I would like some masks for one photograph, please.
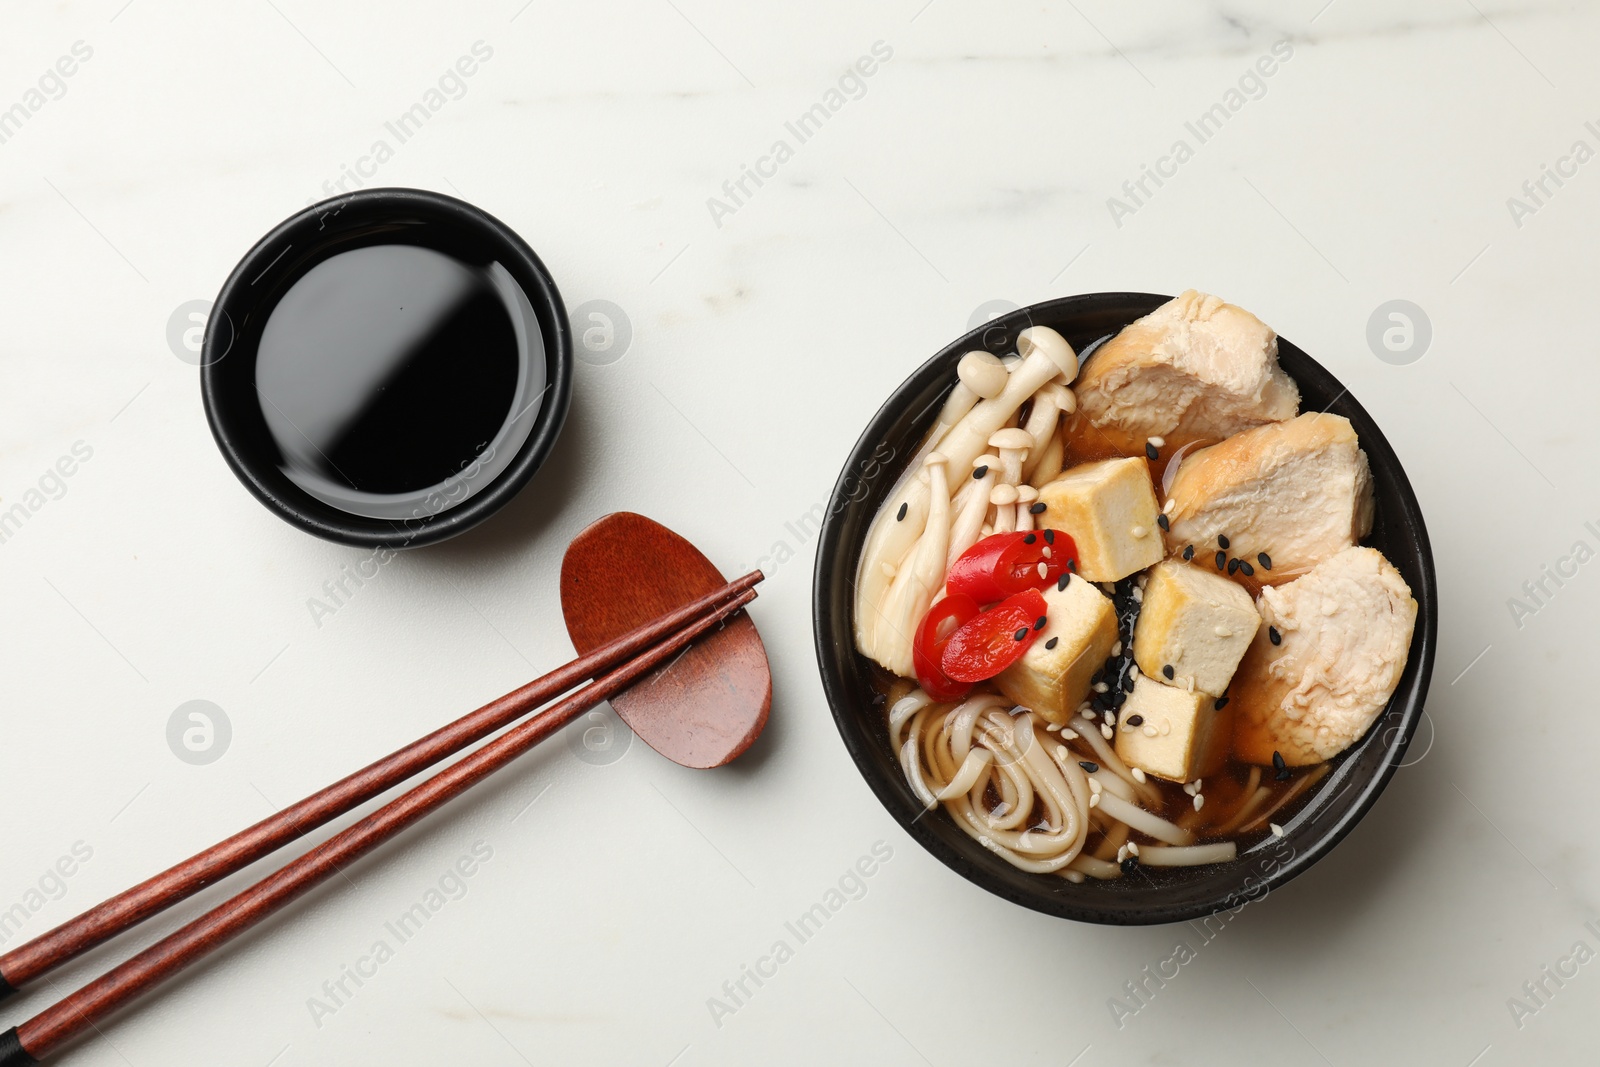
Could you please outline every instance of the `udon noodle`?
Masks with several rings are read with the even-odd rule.
[[[1154,866],[1192,865],[1233,859],[1237,848],[1232,841],[1195,845],[1193,833],[1153,812],[1162,798],[1153,783],[1139,781],[1100,735],[1094,721],[1081,717],[1082,729],[1053,730],[1025,708],[1016,707],[996,692],[978,692],[955,704],[937,703],[920,689],[904,687],[888,708],[889,737],[909,785],[929,810],[942,805],[964,832],[1020,869],[1081,881],[1086,877],[1115,878],[1123,872],[1118,862],[1084,851],[1092,836],[1112,842],[1116,860],[1126,859],[1130,830],[1165,843],[1132,848],[1143,863]]]

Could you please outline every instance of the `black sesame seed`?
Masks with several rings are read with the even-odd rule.
[[[1228,703],[1230,699],[1226,694],[1215,699],[1214,704],[1214,710],[1222,710]]]
[[[1254,567],[1247,561],[1241,559],[1237,561],[1239,565],[1239,571],[1247,576],[1254,576]]]
[[[1191,545],[1186,546],[1182,554],[1182,558],[1186,561],[1192,560],[1194,555],[1194,547]]]
[[[1055,541],[1055,531],[1051,529],[1047,529],[1041,532],[1046,543],[1053,545]]]
[[[1152,444],[1146,441],[1145,448],[1145,452],[1148,459],[1154,461],[1159,459],[1159,450]]]
[[[1170,531],[1170,523],[1166,513],[1158,514],[1157,522],[1158,526],[1164,531]]]
[[[1068,586],[1071,576],[1069,572],[1063,572],[1057,580],[1057,591],[1064,591]]]
[[[1045,648],[1048,650],[1053,650],[1057,645],[1059,641],[1059,637],[1053,637],[1045,643]]]
[[[1215,563],[1218,570],[1224,569],[1226,562],[1226,553],[1220,550],[1216,552],[1215,559]]]
[[[1138,727],[1142,725],[1144,720],[1141,714],[1134,714],[1129,716],[1126,721],[1128,726],[1133,727]]]
[[[1276,772],[1274,776],[1275,780],[1280,781],[1285,781],[1291,779],[1291,772],[1286,768]]]
[[[1029,627],[1022,627],[1017,630],[1014,635],[1014,640],[1021,642],[1026,637],[1029,632]]]
[[[1166,679],[1171,680],[1175,678],[1175,672],[1174,667],[1170,664],[1162,666],[1162,674]]]
[[[1120,868],[1123,873],[1131,873],[1139,866],[1139,859],[1137,856],[1129,855],[1119,863]]]
[[[1120,708],[1125,701],[1127,694],[1120,690],[1111,692],[1111,705],[1113,709]]]
[[[1097,763],[1091,761],[1083,760],[1079,761],[1079,766],[1089,773],[1096,773],[1100,769]]]
[[[1026,544],[1031,545],[1037,542],[1037,536],[1032,533],[1028,533],[1023,539],[1023,543]]]
[[[1130,692],[1134,689],[1135,679],[1133,674],[1130,672],[1122,677],[1122,690],[1125,692]]]
[[[1077,572],[1077,561],[1070,557],[1067,562],[1067,567],[1070,571]]]
[[[1217,541],[1220,548],[1226,549],[1230,547],[1230,542],[1227,536],[1218,534]]]
[[[1230,575],[1235,573],[1240,567],[1241,561],[1237,559],[1229,559],[1227,565],[1227,571]]]
[[[987,474],[989,469],[987,465],[980,465],[973,470],[972,476],[975,480],[983,478]]]
[[[1257,561],[1265,570],[1271,570],[1272,566],[1272,562],[1270,557],[1265,551],[1257,554]]]
[[[1275,770],[1281,771],[1286,768],[1286,763],[1280,752],[1276,750],[1272,754],[1272,762]]]
[[[1040,502],[1036,502],[1029,507],[1029,512],[1034,515],[1041,514],[1047,510],[1047,505],[1041,501]]]
[[[1047,620],[1046,616],[1041,615],[1034,623],[1033,628],[1036,631],[1041,630],[1046,624]]]
[[[902,521],[905,519],[908,512],[908,502],[902,504],[898,510],[896,517],[898,521]]]
[[[1281,634],[1275,626],[1269,626],[1268,636],[1272,644],[1276,646],[1281,644],[1282,638]]]

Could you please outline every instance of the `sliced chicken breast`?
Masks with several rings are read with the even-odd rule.
[[[1294,581],[1262,590],[1257,606],[1265,622],[1229,687],[1236,707],[1233,744],[1236,758],[1269,766],[1278,752],[1287,766],[1303,766],[1330,759],[1360,739],[1389,702],[1406,664],[1418,607],[1401,575],[1376,549],[1351,546]]]
[[[1272,583],[1287,580],[1352,545],[1370,532],[1373,515],[1373,490],[1367,458],[1350,423],[1344,417],[1322,413],[1311,413],[1246,431],[1184,457],[1170,487],[1166,545],[1170,556],[1193,546],[1195,562],[1211,561],[1218,551],[1249,563],[1258,581]]]
[[[1276,333],[1251,313],[1212,296],[1189,290],[1133,323],[1093,353],[1075,385],[1079,408],[1096,427],[1122,432],[1140,443],[1156,435],[1173,448],[1193,440],[1218,440],[1254,426],[1294,417],[1299,407],[1298,387],[1278,365]]]

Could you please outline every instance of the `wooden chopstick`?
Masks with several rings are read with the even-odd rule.
[[[435,809],[520,756],[585,711],[619,693],[740,610],[757,596],[751,588],[686,628],[483,746],[223,903],[8,1032],[0,1035],[0,1067],[35,1063],[105,1017],[267,917]]]
[[[0,957],[0,999],[103,942],[312,831],[504,727],[573,686],[606,673],[717,606],[748,591],[764,578],[757,570],[620,637],[429,734],[246,829],[111,898]]]

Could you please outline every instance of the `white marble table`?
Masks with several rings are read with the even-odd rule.
[[[24,506],[0,546],[4,817],[0,918],[12,945],[566,657],[554,569],[568,537],[599,514],[627,507],[674,525],[730,572],[761,562],[772,576],[754,613],[773,655],[775,714],[757,750],[725,772],[688,773],[637,744],[593,751],[563,738],[70,1051],[67,1064],[621,1063],[1156,1064],[1592,1064],[1600,963],[1578,964],[1600,946],[1600,884],[1592,804],[1596,741],[1592,638],[1600,609],[1600,500],[1584,440],[1594,425],[1593,281],[1600,230],[1600,11],[1508,2],[983,5],[944,0],[767,8],[710,0],[319,5],[299,0],[75,0],[0,13],[0,513]],[[1048,919],[987,896],[925,855],[876,804],[849,762],[824,706],[810,645],[811,524],[861,426],[893,385],[988,306],[1095,290],[1177,291],[1193,285],[1248,306],[1339,374],[1380,422],[1407,465],[1430,522],[1442,591],[1443,639],[1423,736],[1371,817],[1314,871],[1243,913],[1209,943],[1195,928],[1101,929]],[[212,446],[184,333],[188,303],[211,298],[239,255],[273,223],[339,185],[416,185],[464,196],[515,226],[551,265],[571,308],[601,299],[625,310],[632,339],[580,365],[571,418],[553,460],[505,514],[457,541],[402,556],[319,619],[309,602],[365,553],[312,540],[274,519],[241,488]],[[192,699],[219,707],[232,730],[220,759],[191,765],[168,748],[168,719]],[[1368,319],[1392,299],[1420,307],[1432,331],[1426,351],[1371,348]],[[1182,943],[1196,956],[1119,1026],[1107,1002]],[[785,929],[876,849],[875,873],[803,944]],[[782,939],[793,949],[762,985],[727,991]],[[402,940],[390,926],[443,881],[442,904]],[[82,959],[56,979],[64,992],[120,957],[121,948]],[[6,1026],[50,1001],[48,985],[3,1006]],[[196,912],[191,905],[129,939],[141,945]],[[477,48],[472,77],[445,76]],[[389,126],[420,103],[403,141]],[[477,849],[472,878],[446,876]]]

